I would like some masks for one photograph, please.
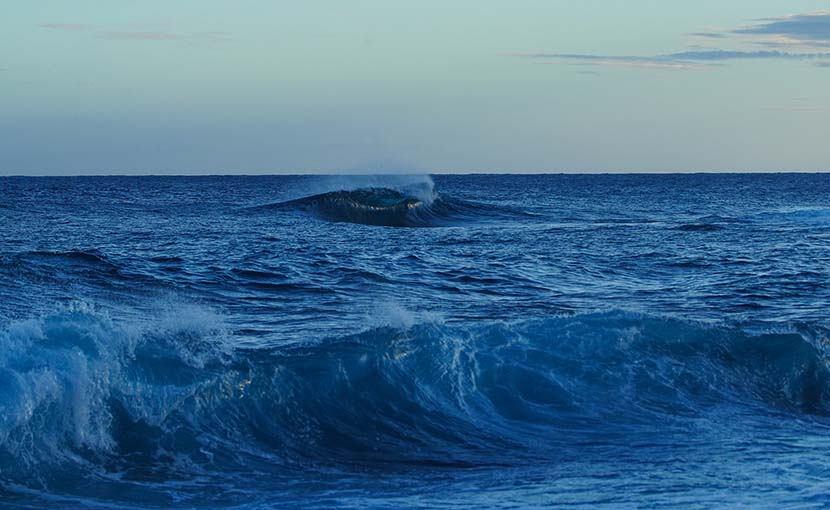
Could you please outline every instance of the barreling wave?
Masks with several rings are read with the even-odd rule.
[[[446,197],[431,191],[429,196],[410,194],[404,190],[372,187],[359,189],[334,191],[265,206],[269,209],[289,210],[303,212],[328,221],[353,223],[380,226],[405,227],[435,227],[456,225],[463,223],[530,216],[528,214],[490,205],[480,204]]]
[[[148,324],[120,323],[83,306],[7,326],[0,334],[0,482],[52,490],[75,487],[84,477],[165,480],[244,473],[252,463],[276,471],[323,465],[423,465],[457,467],[546,462],[590,442],[652,440],[679,430],[727,405],[758,413],[830,413],[830,374],[822,341],[828,332],[804,327],[781,333],[750,334],[740,330],[618,312],[461,327],[432,323],[374,329],[356,335],[298,347],[232,350],[220,319],[199,309],[179,309]]]

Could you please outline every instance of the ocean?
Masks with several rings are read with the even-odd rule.
[[[810,174],[586,175],[288,176],[0,178],[0,509],[514,508],[830,508],[830,175]]]

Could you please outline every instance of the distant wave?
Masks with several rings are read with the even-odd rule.
[[[0,253],[0,273],[10,273],[20,276],[32,276],[44,278],[53,278],[62,273],[69,275],[83,274],[88,276],[95,275],[108,279],[120,272],[120,268],[101,253],[96,251],[70,250],[72,251],[28,251],[16,253]]]
[[[344,222],[369,225],[401,227],[431,227],[448,226],[464,222],[523,217],[529,217],[529,214],[503,208],[444,197],[436,192],[428,196],[419,196],[395,189],[371,187],[353,190],[333,191],[257,208],[300,211],[333,222]]]
[[[31,259],[52,260],[59,260],[67,262],[72,262],[88,264],[97,264],[109,266],[113,266],[113,264],[107,260],[105,256],[94,251],[72,250],[63,252],[53,251],[32,251],[23,253],[19,255],[23,258]]]
[[[787,332],[750,334],[737,329],[617,312],[460,327],[427,322],[399,328],[383,327],[352,336],[291,348],[232,349],[220,318],[197,308],[180,308],[146,323],[117,321],[83,306],[8,325],[0,332],[0,480],[42,488],[71,484],[89,473],[147,472],[161,478],[243,472],[250,461],[270,468],[340,464],[469,466],[548,461],[557,452],[590,441],[639,437],[650,440],[724,405],[769,409],[789,413],[830,413],[830,369],[820,340],[827,332],[802,328]]]
[[[734,217],[726,215],[717,215],[711,214],[709,215],[701,216],[690,221],[682,223],[674,228],[676,230],[690,232],[714,232],[739,227],[747,222],[747,218]]]

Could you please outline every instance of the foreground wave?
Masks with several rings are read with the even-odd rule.
[[[471,467],[551,462],[570,449],[597,442],[612,444],[667,440],[697,419],[716,414],[726,405],[745,414],[782,413],[824,415],[830,412],[830,374],[822,342],[828,332],[804,327],[781,333],[748,334],[742,330],[618,312],[462,327],[427,322],[407,328],[381,328],[317,344],[288,348],[232,349],[220,319],[199,309],[186,309],[156,318],[151,324],[120,322],[85,307],[77,307],[36,319],[8,325],[0,334],[0,478],[3,486],[65,492],[84,484],[151,480],[161,484],[207,476],[239,477],[253,466],[276,473],[323,466],[418,466]]]
[[[264,208],[271,209],[298,211],[329,221],[381,226],[404,227],[434,227],[447,226],[474,221],[483,221],[529,215],[517,211],[445,197],[430,190],[428,195],[410,193],[396,189],[372,187],[363,189],[334,191],[270,205]]]

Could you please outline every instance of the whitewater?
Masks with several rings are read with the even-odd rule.
[[[150,509],[155,508],[827,508],[830,500],[830,177],[816,174],[688,175],[121,177],[0,178],[0,508]]]

